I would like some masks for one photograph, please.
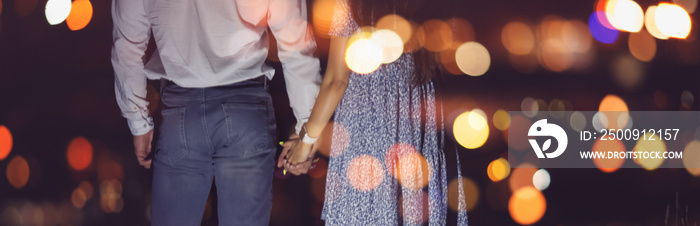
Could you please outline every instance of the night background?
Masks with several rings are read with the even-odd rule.
[[[454,142],[451,125],[460,114],[477,109],[483,111],[489,127],[486,142],[474,149],[458,147],[463,174],[467,179],[468,213],[470,225],[518,225],[509,206],[513,183],[531,180],[535,171],[521,172],[511,165],[505,178],[488,174],[494,160],[507,157],[508,145],[500,111],[597,111],[605,97],[620,101],[630,111],[699,111],[700,107],[693,96],[700,94],[700,32],[694,26],[686,38],[659,39],[645,26],[638,32],[594,29],[597,16],[591,17],[601,4],[595,1],[520,0],[480,1],[438,0],[425,9],[434,20],[423,24],[424,39],[450,43],[437,44],[420,41],[425,48],[438,48],[443,55],[453,55],[460,44],[474,41],[487,49],[490,60],[487,71],[479,76],[466,75],[459,59],[442,58],[447,70],[436,82],[446,118],[450,142]],[[151,171],[138,166],[133,150],[132,137],[115,101],[113,72],[110,59],[112,41],[111,0],[93,0],[90,20],[83,29],[80,18],[50,26],[45,13],[46,0],[2,0],[0,11],[0,225],[149,225]],[[700,225],[700,170],[687,168],[624,169],[608,172],[595,169],[547,169],[552,183],[540,192],[546,200],[545,213],[535,217],[534,225]],[[326,156],[307,176],[289,176],[276,169],[271,225],[319,225],[324,192]],[[291,133],[295,120],[289,106],[280,63],[272,53],[268,62],[278,70],[270,87],[277,117],[278,137],[281,141]],[[324,69],[329,40],[326,34],[334,0],[308,0],[309,20],[313,24],[318,45],[317,54]],[[217,225],[215,188],[203,216],[203,225]],[[158,81],[149,81],[149,96],[153,115],[158,126]],[[697,0],[674,1],[685,7],[693,25],[698,22]],[[645,13],[648,7],[659,5],[659,0],[637,0],[638,4]],[[431,34],[446,25],[450,37],[431,38]],[[682,131],[687,142],[700,139],[697,131]]]

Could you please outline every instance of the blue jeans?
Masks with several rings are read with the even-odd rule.
[[[201,225],[204,210],[213,180],[217,189],[219,225],[268,225],[272,202],[272,185],[275,150],[275,121],[272,103],[264,77],[219,87],[201,88],[183,88],[169,82],[163,86],[161,98],[165,108],[161,111],[163,118],[160,128],[160,135],[157,142],[152,183],[152,226]]]

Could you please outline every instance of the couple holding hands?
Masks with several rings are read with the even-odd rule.
[[[136,157],[142,166],[153,169],[151,208],[152,225],[199,225],[212,183],[217,187],[219,225],[268,225],[272,203],[272,182],[276,151],[274,110],[267,85],[275,71],[265,64],[269,45],[269,31],[276,39],[291,107],[298,122],[277,163],[296,175],[306,172],[311,164],[316,141],[332,116],[334,121],[322,219],[329,225],[421,225],[467,224],[466,207],[457,152],[444,152],[445,135],[442,106],[436,99],[432,79],[440,72],[434,54],[423,50],[403,54],[394,62],[382,65],[376,70],[367,74],[359,74],[350,70],[344,60],[351,35],[364,26],[373,26],[381,16],[392,14],[417,20],[425,0],[337,0],[330,32],[331,38],[325,75],[321,78],[319,60],[313,56],[316,46],[312,32],[307,22],[306,0],[113,0],[112,15],[114,24],[112,57],[117,102],[133,134]],[[148,159],[153,138],[154,123],[147,108],[146,79],[161,79],[162,121],[153,159]],[[457,160],[455,175],[447,175],[446,154]],[[459,179],[456,194],[448,197],[447,185],[451,178]],[[144,62],[146,50],[150,39],[154,40],[158,50]],[[459,203],[452,213],[448,214],[448,198]]]

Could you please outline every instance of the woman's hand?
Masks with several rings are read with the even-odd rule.
[[[296,142],[292,147],[290,151],[287,154],[287,162],[290,164],[295,165],[304,162],[308,161],[311,156],[310,155],[314,146],[314,144],[309,144],[302,142]]]

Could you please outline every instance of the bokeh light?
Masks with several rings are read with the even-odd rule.
[[[511,170],[510,165],[507,160],[502,158],[498,158],[490,163],[487,167],[487,174],[490,179],[494,182],[497,182],[504,179],[509,176]]]
[[[681,7],[677,5],[673,4],[664,3],[660,3],[656,9],[655,16],[655,21],[658,28],[660,32],[667,36],[681,39],[685,39],[690,33],[692,27],[690,15]]]
[[[413,225],[421,225],[426,222],[429,218],[430,214],[430,206],[429,208],[430,201],[427,193],[423,191],[405,191],[400,194],[398,205],[398,210],[399,214],[406,224]],[[405,209],[404,207],[410,207]]]
[[[510,116],[507,111],[503,110],[504,109],[499,109],[494,113],[493,118],[493,123],[495,127],[499,130],[503,131],[507,130],[510,125],[511,121],[510,120]]]
[[[69,29],[74,31],[82,29],[88,25],[92,18],[93,12],[93,8],[91,2],[88,0],[76,0],[72,2],[72,6],[69,14],[66,20]]]
[[[624,153],[626,150],[625,145],[620,140],[614,139],[609,139],[603,140],[602,136],[597,139],[593,145],[592,150],[592,154],[600,153],[606,156],[611,152],[619,155]],[[593,162],[598,169],[603,172],[607,173],[611,173],[616,171],[624,164],[625,160],[624,158],[593,158]]]
[[[645,14],[645,26],[647,31],[653,36],[658,39],[660,39],[664,40],[669,38],[669,37],[662,33],[659,29],[656,23],[656,12],[657,6],[649,6]]]
[[[690,174],[697,177],[700,176],[700,141],[696,140],[693,140],[686,145],[683,152],[683,157],[682,161],[685,168]]]
[[[124,201],[122,197],[122,192],[123,190],[122,185],[119,181],[115,180],[105,180],[100,183],[100,205],[102,209],[105,213],[120,213],[123,209],[124,205]]]
[[[602,43],[609,44],[614,43],[619,35],[620,32],[618,30],[609,28],[604,25],[599,19],[601,17],[605,17],[605,12],[601,11],[594,11],[590,16],[588,21],[588,25],[589,31],[592,37],[598,41]]]
[[[92,145],[85,137],[80,136],[73,139],[68,146],[66,155],[69,164],[71,168],[75,170],[80,171],[85,169],[91,164],[93,156],[93,149]]]
[[[623,31],[634,32],[640,31],[644,23],[644,13],[641,7],[635,2],[631,0],[609,0],[606,5],[606,16],[611,25],[616,28]]]
[[[6,176],[11,186],[17,189],[23,188],[27,183],[29,179],[30,175],[30,170],[29,165],[25,158],[18,156],[14,156],[7,166]]]
[[[326,175],[328,168],[328,162],[323,158],[318,158],[314,164],[316,165],[316,166],[308,171],[309,176],[315,179],[320,179],[326,176]]]
[[[489,53],[487,49],[482,45],[476,42],[466,42],[458,47],[455,54],[456,63],[460,69],[466,74],[472,76],[480,76],[486,73],[490,66],[491,62],[491,58]]]
[[[509,212],[513,220],[517,223],[523,225],[530,225],[539,221],[545,214],[547,206],[545,197],[541,192],[533,187],[529,186],[516,190],[511,197],[508,206]]]
[[[637,153],[637,158],[635,158],[635,162],[647,170],[654,170],[660,166],[664,162],[663,156],[666,152],[666,145],[664,141],[660,138],[659,134],[655,133],[650,133],[648,132],[643,135],[645,137],[639,139],[636,144],[633,151]]]
[[[375,189],[383,180],[384,174],[384,170],[380,161],[373,157],[368,155],[360,155],[351,161],[348,166],[347,173],[347,177],[351,185],[358,190],[363,191],[367,191]]]
[[[112,180],[116,180],[123,181],[123,176],[124,174],[122,166],[117,162],[113,160],[107,160],[99,163],[97,167],[97,173],[98,179],[99,181]]]
[[[453,43],[457,42],[458,43],[462,43],[476,40],[475,39],[475,32],[473,27],[471,23],[461,18],[455,17],[449,19],[445,21],[451,29],[453,36]]]
[[[526,24],[522,22],[518,21],[512,21],[507,24],[503,28],[501,32],[501,40],[504,46],[511,54],[518,55],[526,55],[531,53],[534,48],[535,44],[535,36],[531,28]]]
[[[38,0],[21,0],[19,1],[14,1],[16,14],[21,18],[27,17],[30,14],[35,10],[38,4]]]
[[[453,179],[448,185],[448,197],[452,197],[447,200],[448,202],[448,207],[452,210],[457,212],[473,210],[477,205],[479,201],[480,193],[476,183],[470,178],[465,177],[461,179],[457,178]],[[459,198],[459,192],[463,192],[465,199],[463,200]],[[460,182],[462,187],[462,191],[459,190]]]
[[[405,143],[398,143],[391,146],[387,151],[385,155],[385,165],[389,174],[396,178],[398,173],[395,171],[397,168],[397,164],[401,158],[409,154],[416,153],[418,152],[412,145]]]
[[[623,54],[613,59],[612,65],[612,72],[617,83],[623,88],[629,91],[634,91],[638,89],[642,85],[645,80],[646,76],[646,72],[645,65],[641,62],[632,56],[628,54]]]
[[[628,41],[628,46],[631,54],[637,59],[641,61],[647,62],[651,61],[654,57],[656,53],[657,48],[656,41],[653,36],[652,36],[645,30],[641,30],[640,32],[634,33],[630,33]]]
[[[348,67],[353,71],[359,74],[367,74],[373,72],[378,69],[382,62],[383,57],[382,50],[383,48],[375,42],[369,39],[360,38],[350,44],[346,51],[345,60]]]
[[[693,108],[692,107],[694,103],[694,96],[691,91],[685,90],[681,93],[681,106],[687,109]]]
[[[46,18],[50,25],[54,25],[62,23],[70,14],[72,5],[71,0],[48,0],[46,4],[45,13]]]
[[[530,150],[531,147],[528,140],[527,134],[530,127],[532,123],[529,119],[520,115],[514,115],[511,119],[511,125],[509,125],[507,142],[510,147],[518,151]]]
[[[453,127],[453,133],[455,138],[460,145],[468,149],[473,149],[481,147],[485,143],[488,138],[489,133],[489,129],[485,115],[481,109],[475,109],[474,110],[462,113],[455,119]]]
[[[2,125],[0,125],[0,161],[5,159],[10,153],[12,149],[13,143],[13,139],[12,135],[10,131],[6,126]]]
[[[440,52],[440,60],[445,70],[449,73],[455,75],[460,75],[464,74],[460,69],[458,65],[457,64],[455,56],[457,48],[462,44],[459,42],[453,42],[448,48]]]
[[[434,52],[441,52],[449,47],[453,40],[453,35],[449,25],[445,22],[440,20],[434,19],[426,21],[421,25],[421,29],[418,30],[418,40],[423,47],[428,50]]]
[[[394,32],[401,38],[402,44],[406,44],[411,38],[413,34],[413,28],[410,22],[404,18],[398,15],[394,14],[390,14],[383,17],[378,21],[377,20],[376,29],[386,29],[390,30]]]
[[[74,189],[71,195],[71,201],[74,207],[78,208],[79,209],[83,208],[83,207],[87,201],[88,200],[86,192],[84,191],[79,187]]]
[[[539,106],[534,98],[530,97],[525,97],[521,102],[521,110],[525,116],[531,118],[535,116],[539,111]]]
[[[312,14],[313,27],[315,31],[315,35],[320,36],[318,37],[328,38],[331,25],[335,8],[335,0],[314,0],[313,5],[312,11],[313,15]]]
[[[579,20],[569,20],[564,23],[561,29],[561,39],[570,51],[581,53],[585,53],[589,51],[592,45],[593,39],[588,31],[587,25],[583,22]]]
[[[399,58],[403,53],[403,47],[404,45],[400,36],[391,30],[385,29],[381,29],[372,33],[370,39],[379,45],[382,49],[382,58],[381,63],[387,64],[393,62]]]
[[[569,122],[572,129],[578,132],[582,131],[586,127],[587,123],[586,117],[581,112],[577,111],[576,111],[571,114]]]
[[[538,54],[538,58],[542,66],[547,69],[554,72],[561,72],[565,71],[569,69],[573,66],[574,61],[574,57],[572,52],[568,48],[561,40],[555,39],[546,39],[540,46]]]
[[[615,95],[609,94],[604,97],[600,103],[598,111],[605,115],[606,120],[607,118],[607,123],[602,123],[609,129],[618,129],[625,128],[629,120],[629,110],[625,101],[621,98]]]
[[[524,163],[519,165],[511,171],[511,175],[509,179],[511,191],[515,192],[522,188],[527,187],[534,187],[533,181],[533,177],[535,173],[538,169],[533,165],[529,163]]]
[[[551,179],[550,175],[548,171],[544,169],[538,169],[533,176],[533,184],[536,189],[542,191],[548,188],[550,184],[551,180]]]

